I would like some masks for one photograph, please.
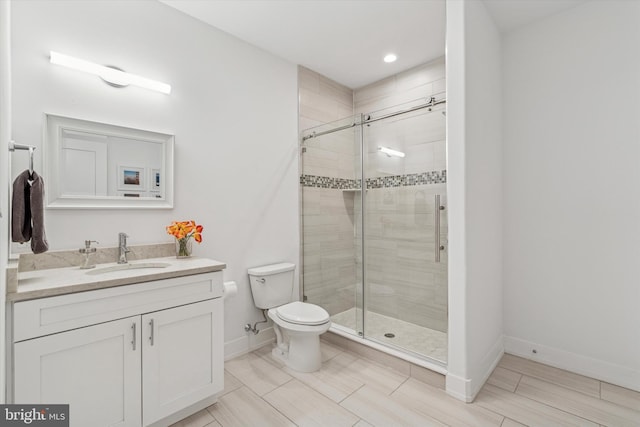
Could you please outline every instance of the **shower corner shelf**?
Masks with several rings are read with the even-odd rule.
[[[356,193],[361,192],[361,189],[342,189],[342,192],[347,193]]]

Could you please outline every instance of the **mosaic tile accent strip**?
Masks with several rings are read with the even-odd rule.
[[[446,170],[434,171],[419,173],[371,178],[367,179],[367,188],[371,189],[393,187],[398,187],[431,184],[446,183]]]
[[[311,187],[333,189],[353,189],[360,188],[359,180],[340,178],[335,178],[322,176],[308,175],[300,175],[300,184],[306,187]]]
[[[446,170],[440,171],[432,171],[420,173],[370,178],[366,180],[368,189],[375,189],[393,187],[413,186],[418,185],[446,183]],[[338,178],[310,175],[300,175],[300,185],[307,187],[311,187],[333,189],[361,189],[361,180]]]

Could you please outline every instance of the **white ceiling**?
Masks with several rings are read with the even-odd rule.
[[[483,0],[486,6],[501,32],[507,32],[527,24],[561,12],[585,2],[587,0]]]
[[[159,0],[164,3],[213,26],[289,61],[307,67],[351,88],[355,89],[444,55],[445,49],[445,0]],[[507,31],[572,7],[587,0],[484,0],[499,29]],[[399,57],[395,63],[387,64],[382,61],[383,55],[394,52]]]
[[[416,1],[412,0],[228,0],[203,1],[199,0],[161,0],[166,4],[184,12],[239,38],[297,64],[307,67],[351,88],[357,88],[444,55],[445,41],[445,0]],[[382,59],[388,52],[393,52],[399,57],[394,64],[385,64]]]

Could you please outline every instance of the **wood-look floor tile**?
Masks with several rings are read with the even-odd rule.
[[[488,379],[487,383],[506,390],[511,392],[515,392],[517,386],[520,379],[522,375],[516,372],[497,366]]]
[[[294,371],[288,368],[284,368],[285,372],[336,402],[340,402],[359,388],[364,385],[364,381],[352,375],[349,365],[358,359],[350,353],[344,352],[323,363],[321,370],[311,373],[303,373]]]
[[[295,424],[288,419],[274,408],[246,387],[242,387],[220,398],[218,402],[207,408],[216,421],[224,427],[268,426],[273,427],[283,426],[290,427],[295,427]]]
[[[293,378],[274,365],[253,353],[248,354],[225,362],[225,369],[249,388],[259,395],[263,395],[290,380]]]
[[[504,417],[481,407],[465,403],[452,398],[442,390],[432,387],[417,380],[410,378],[391,394],[392,399],[409,407],[417,413],[431,417],[447,425],[457,427],[500,427]]]
[[[555,384],[595,397],[600,397],[600,382],[594,379],[560,369],[549,366],[526,359],[508,354],[505,354],[501,360],[499,366],[531,377],[536,378]]]
[[[359,358],[349,365],[350,375],[361,381],[370,388],[373,388],[385,394],[390,394],[409,377],[390,368],[381,366],[375,363],[361,358]]]
[[[603,382],[601,384],[601,399],[636,410],[640,410],[640,392],[617,386]]]
[[[416,412],[407,405],[394,400],[388,395],[368,386],[364,386],[343,401],[341,405],[372,425],[378,427],[398,426],[413,427],[443,426],[446,425],[432,418]]]
[[[170,426],[171,427],[203,427],[208,426],[215,422],[214,417],[206,410],[208,409],[204,409]]]
[[[505,418],[501,426],[502,427],[528,427],[523,424],[517,422],[508,418]]]
[[[588,419],[596,423],[618,427],[640,427],[640,408],[634,410],[596,398],[543,381],[524,375],[516,391],[517,394],[562,410]]]
[[[299,426],[304,427],[323,427],[327,426],[344,427],[349,427],[358,422],[359,418],[333,401],[307,386],[299,381],[294,379],[263,396],[263,398],[279,411]]]
[[[267,344],[253,351],[252,353],[262,357],[264,357],[271,354],[272,349],[274,348],[274,344]]]
[[[274,347],[273,345],[268,345],[262,347],[259,349],[252,352],[252,354],[256,355],[262,358],[269,363],[279,368],[285,368],[285,363],[281,360],[277,358],[272,355],[272,351]]]
[[[321,359],[323,362],[327,361],[340,354],[345,351],[339,347],[328,342],[323,340],[320,341],[321,355]]]
[[[348,347],[350,340],[342,336],[335,334],[331,332],[327,332],[321,335],[321,342],[327,342],[335,346],[344,350],[348,349]]]
[[[225,362],[225,387],[217,403],[175,424],[170,427],[195,427],[328,425],[366,427],[447,425],[451,426],[534,427],[568,426],[615,427],[640,426],[640,393],[506,354],[473,404],[466,404],[455,400],[443,391],[444,377],[414,365],[409,366],[411,376],[362,357],[336,345],[322,341],[321,346],[323,354],[322,369],[313,373],[300,373],[290,370],[272,358],[270,346]]]
[[[378,364],[392,369],[404,375],[409,376],[410,374],[410,363],[370,347],[352,341],[349,346],[349,350],[361,356]]]
[[[445,389],[446,380],[444,375],[438,373],[422,367],[415,365],[411,364],[410,369],[410,376],[416,379],[425,383],[443,390]]]
[[[218,396],[218,398],[243,386],[243,384],[236,378],[225,369],[224,372],[224,388],[222,392]]]
[[[473,403],[530,427],[571,426],[597,427],[597,423],[595,423],[522,396],[502,389],[489,384],[486,384],[476,398]]]

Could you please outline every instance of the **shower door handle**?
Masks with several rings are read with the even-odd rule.
[[[440,238],[440,224],[441,216],[440,212],[446,208],[440,204],[440,196],[438,193],[435,197],[434,209],[435,225],[434,229],[435,237],[434,235],[435,247],[435,262],[438,263],[440,262],[440,251],[445,249],[443,245],[441,245]]]

